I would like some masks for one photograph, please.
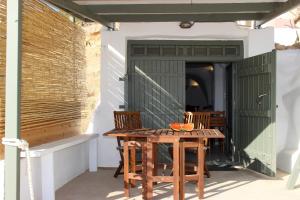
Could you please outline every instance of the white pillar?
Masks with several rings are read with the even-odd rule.
[[[41,158],[41,172],[42,178],[41,176],[42,186],[42,200],[55,200],[55,193],[54,174],[54,173],[53,154],[54,153],[48,153],[50,154],[43,155]]]
[[[98,137],[92,139],[88,141],[89,149],[89,171],[92,172],[97,172],[98,164],[98,154],[97,156],[98,148]]]

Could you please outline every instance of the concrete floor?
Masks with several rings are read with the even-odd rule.
[[[225,200],[241,200],[259,200],[261,199],[266,200],[270,199],[275,200],[300,200],[300,180],[298,180],[296,188],[293,190],[288,190],[285,188],[288,177],[289,176],[279,171],[276,178],[271,178],[252,172],[252,171],[240,169],[236,171],[211,171],[212,178],[206,179],[205,190],[205,199],[210,200],[220,199]],[[76,178],[64,186],[56,192],[56,200],[116,200],[127,199],[123,197],[123,187],[122,180],[123,176],[119,176],[117,179],[113,178],[114,169],[99,169],[98,172],[92,173],[87,172]],[[172,185],[162,183],[155,186],[154,199],[172,199]],[[195,183],[186,183],[186,200],[198,199],[195,189]],[[141,186],[131,191],[131,198],[136,200],[141,199]]]

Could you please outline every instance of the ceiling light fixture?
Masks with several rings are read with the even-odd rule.
[[[180,28],[184,29],[188,29],[192,27],[194,25],[194,21],[185,21],[183,22],[182,22],[179,24]]]

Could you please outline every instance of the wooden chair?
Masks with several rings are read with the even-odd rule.
[[[226,121],[225,112],[223,111],[218,111],[214,112],[210,112],[210,128],[214,128],[220,130],[225,136],[226,134]],[[224,153],[225,149],[224,143],[225,139],[217,139],[221,142],[220,143],[221,152]]]
[[[208,129],[212,126],[210,126],[211,116],[209,112],[188,112],[184,113],[184,123],[194,123],[194,129]],[[205,174],[209,179],[210,175],[206,163],[204,163],[204,168]],[[208,147],[209,142],[207,138],[204,138],[204,140],[205,152]],[[194,151],[196,150],[192,148],[188,149],[187,148],[187,153],[195,154],[198,151]],[[189,169],[189,165],[192,166],[194,165],[190,163],[186,163],[186,170],[188,171],[192,171],[190,170]]]
[[[114,111],[114,117],[115,129],[122,130],[126,130],[141,129],[142,127],[140,112],[136,112],[118,111]],[[114,177],[117,179],[118,175],[122,174],[121,172],[124,166],[124,157],[123,152],[124,154],[124,149],[121,138],[117,137],[117,142],[118,146],[117,149],[119,152],[121,161],[120,159],[119,165],[116,171],[115,172]],[[132,151],[130,159],[131,167],[132,171],[135,172],[137,170],[135,157],[136,153],[136,148],[131,146],[130,151]]]

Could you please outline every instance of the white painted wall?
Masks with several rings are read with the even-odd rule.
[[[55,190],[59,189],[61,187],[68,182],[89,169],[89,151],[88,142],[87,142],[80,144],[55,152],[53,156],[54,160],[54,180]]]
[[[88,149],[88,141],[83,143],[79,144],[57,151],[53,153],[53,159],[54,181],[54,185],[55,191],[61,187],[65,184],[81,174],[88,170],[89,166],[89,162],[88,160],[89,156]],[[35,199],[42,199],[42,184],[41,175],[43,175],[41,169],[41,157],[36,158],[32,158],[32,164],[33,182],[35,195]],[[21,162],[21,194],[21,200],[29,200],[29,194],[27,174],[27,170],[26,159],[22,157]]]
[[[55,196],[54,191],[58,189],[71,180],[88,170],[93,171],[98,170],[91,165],[90,160],[96,161],[97,156],[88,157],[92,151],[97,151],[97,146],[90,145],[94,142],[92,141],[97,141],[97,136],[83,136],[78,136],[50,143],[33,148],[31,154],[33,157],[31,158],[32,176],[35,199],[43,200],[43,193],[45,188],[46,192],[47,200],[50,199],[54,200]],[[27,163],[25,158],[21,158],[20,169],[20,200],[29,200],[29,192],[27,168]],[[0,199],[4,199],[4,161],[0,161]],[[48,171],[42,172],[42,159],[48,155],[53,155],[53,167],[47,166]],[[51,187],[51,179],[49,182],[44,178],[53,175],[53,192],[50,187],[43,188],[43,178]],[[92,163],[95,167],[98,165]],[[50,169],[53,169],[53,173]]]
[[[118,109],[119,105],[124,105],[124,83],[119,81],[119,77],[124,77],[126,69],[126,47],[128,39],[143,40],[148,39],[157,40],[244,40],[244,55],[248,58],[249,52],[253,55],[258,54],[264,51],[272,50],[274,46],[273,28],[256,31],[256,30],[250,31],[247,29],[237,27],[234,23],[197,23],[190,29],[181,29],[177,23],[121,23],[119,31],[112,32],[105,29],[105,27],[102,31],[101,83],[101,101],[95,113],[95,117],[91,123],[90,131],[102,134],[104,132],[114,128],[113,119],[113,111]],[[119,160],[119,156],[116,150],[116,139],[100,136],[99,141],[99,166],[106,167],[117,167]],[[262,44],[261,37],[264,37]]]
[[[277,71],[276,82],[277,94],[276,99],[278,107],[276,111],[277,145],[277,167],[282,170],[290,172],[296,160],[297,156],[300,152],[300,130],[299,126],[300,100],[300,50],[286,50],[284,51],[277,51]]]
[[[248,57],[256,56],[257,55],[272,51],[274,49],[275,49],[274,29],[275,28],[269,27],[267,28],[263,29],[257,29],[251,30],[249,31],[248,48]]]

